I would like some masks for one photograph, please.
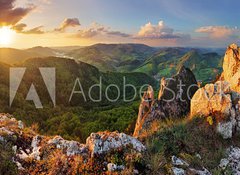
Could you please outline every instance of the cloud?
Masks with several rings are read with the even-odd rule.
[[[62,32],[66,30],[64,29],[71,27],[75,27],[80,26],[80,23],[78,19],[76,18],[68,18],[64,19],[64,20],[59,27],[54,30],[57,31]]]
[[[31,4],[28,4],[28,7],[24,8],[20,7],[15,7],[14,4],[16,0],[0,0],[0,25],[15,25],[17,23],[31,11],[36,7]]]
[[[18,33],[27,34],[43,34],[46,33],[42,30],[43,26],[39,26],[28,30],[24,30],[27,26],[26,24],[22,23],[18,24],[17,24],[11,28],[14,30]]]
[[[164,40],[181,39],[189,39],[191,35],[179,33],[175,33],[173,29],[165,25],[166,24],[162,21],[158,21],[160,22],[156,25],[151,24],[151,22],[148,23],[141,27],[139,31],[135,37],[135,39],[160,39]]]
[[[237,27],[233,28],[232,28],[225,26],[203,26],[205,27],[201,27],[195,30],[195,32],[201,33],[205,33],[208,34],[209,37],[215,39],[224,39],[235,36],[239,36],[240,35],[240,31]]]
[[[13,31],[14,30],[18,33],[22,32],[24,29],[25,27],[26,29],[27,25],[23,23],[19,23],[21,24],[17,24],[12,27]]]
[[[78,32],[73,36],[80,38],[91,38],[97,36],[104,36],[109,37],[107,36],[123,37],[127,37],[125,38],[132,36],[129,34],[118,31],[111,30],[111,28],[109,27],[104,26],[100,24],[94,22],[94,23],[91,24],[90,27],[89,27],[85,29],[78,30]]]
[[[42,30],[43,26],[40,26],[33,28],[29,30],[24,31],[21,33],[28,34],[42,34],[46,33]]]
[[[129,37],[132,35],[128,34],[118,31],[107,31],[106,34],[109,35],[123,37]]]

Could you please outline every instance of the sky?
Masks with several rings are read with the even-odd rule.
[[[236,43],[240,44],[240,13],[239,9],[240,5],[240,0],[219,0],[217,1],[209,0],[113,0],[0,0],[0,47],[6,47],[25,48],[37,46],[68,46],[75,45],[84,46],[99,43],[141,43],[158,47],[166,46],[195,47],[225,47],[231,43]]]

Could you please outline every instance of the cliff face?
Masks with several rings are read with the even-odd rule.
[[[223,72],[222,76],[225,81],[229,82],[232,90],[240,93],[240,48],[235,44],[231,44],[227,49],[225,55],[223,65]]]
[[[139,108],[139,112],[134,134],[135,137],[139,137],[143,136],[147,132],[157,130],[157,126],[159,122],[163,119],[170,118],[181,118],[188,114],[190,110],[190,101],[197,89],[197,83],[194,74],[188,69],[183,67],[179,70],[178,74],[168,79],[162,78],[161,83],[161,87],[158,95],[158,99],[154,100],[151,95],[150,99],[148,94],[154,94],[151,86],[148,90],[144,95]]]

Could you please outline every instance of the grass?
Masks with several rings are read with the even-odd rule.
[[[16,164],[12,161],[12,158],[14,155],[12,148],[12,145],[10,143],[0,142],[0,151],[1,149],[0,154],[0,174],[15,175],[17,175],[17,168]]]
[[[151,173],[161,172],[165,174],[168,174],[171,168],[171,156],[175,155],[181,158],[189,163],[191,167],[196,168],[204,167],[213,172],[218,172],[219,170],[215,168],[219,165],[220,161],[225,155],[225,150],[232,145],[236,146],[240,146],[240,140],[237,138],[240,136],[235,136],[230,140],[224,140],[219,134],[215,132],[215,125],[211,126],[209,124],[205,118],[196,117],[192,120],[185,119],[183,120],[176,120],[162,121],[158,132],[149,137],[145,141],[147,148],[147,152],[145,156],[144,155],[146,162],[144,163],[151,165]],[[201,155],[201,160],[200,158],[196,155]]]

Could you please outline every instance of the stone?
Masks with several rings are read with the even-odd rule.
[[[3,133],[9,135],[13,135],[15,133],[9,130],[9,129],[5,127],[1,127],[0,129],[0,133]]]
[[[36,135],[33,139],[31,144],[32,150],[32,154],[31,152],[30,157],[32,157],[36,160],[40,160],[40,151],[41,147],[39,146],[39,142],[40,143],[42,138],[40,137],[42,136]]]
[[[224,122],[218,123],[217,128],[217,132],[222,135],[222,136],[224,139],[228,139],[232,138],[233,133],[233,129],[234,127],[232,122],[230,121],[228,122]]]
[[[232,104],[231,96],[228,87],[229,84],[226,82],[221,82],[219,81],[214,84],[209,84],[205,85],[205,87],[198,89],[198,90],[194,95],[191,101],[191,117],[198,115],[208,116],[213,114],[214,113],[220,113],[226,116],[229,116],[230,112],[231,112]]]
[[[173,174],[176,175],[185,175],[185,170],[181,168],[173,167],[172,168]]]
[[[108,163],[107,168],[109,172],[120,171],[124,170],[126,168],[122,165],[117,165],[113,163]]]
[[[198,175],[211,175],[211,174],[207,169],[203,167],[203,169],[201,170],[197,170],[192,168],[191,170],[190,168],[191,174]]]
[[[87,152],[87,149],[85,145],[75,141],[71,141],[65,140],[61,137],[59,136],[57,136],[52,139],[48,141],[48,144],[52,144],[56,146],[57,149],[61,149],[66,151],[67,156],[72,156],[77,155],[81,154],[80,155]]]
[[[117,165],[112,163],[109,163],[107,166],[107,168],[109,172],[113,172],[117,170]]]
[[[225,168],[226,170],[227,165],[228,167],[229,161],[229,160],[225,158],[223,159],[221,159],[219,166],[220,168],[224,170]]]
[[[226,157],[222,159],[221,160],[219,166],[222,170],[225,170],[227,166],[229,169],[230,167],[230,169],[232,173],[232,175],[239,175],[240,173],[240,148],[231,146],[231,147],[227,149],[226,153]]]
[[[135,138],[127,135],[123,133],[113,132],[101,132],[97,133],[93,133],[88,137],[86,141],[86,145],[90,151],[92,156],[96,155],[97,154],[102,154],[110,151],[115,149],[122,148],[126,148],[127,146],[131,146],[132,148],[138,152],[142,152],[146,150],[145,146],[139,141]]]
[[[175,156],[172,156],[171,160],[172,158],[172,164],[175,166],[189,166],[189,164],[183,160]]]
[[[24,129],[24,125],[22,121],[18,121],[18,128],[20,129]]]

